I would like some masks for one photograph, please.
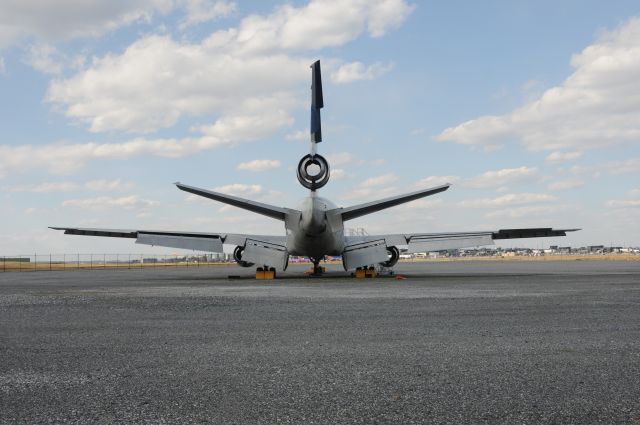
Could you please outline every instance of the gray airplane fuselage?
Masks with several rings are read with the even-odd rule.
[[[326,255],[341,255],[344,249],[344,228],[342,218],[339,214],[327,214],[327,211],[336,210],[336,205],[324,198],[312,194],[312,196],[305,198],[297,209],[301,213],[293,215],[285,221],[286,232],[287,236],[286,246],[290,255],[299,255],[319,259]]]

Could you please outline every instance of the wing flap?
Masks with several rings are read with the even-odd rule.
[[[51,227],[51,229],[58,230],[63,230],[65,234],[88,236],[113,237],[136,239],[136,244],[141,244],[211,252],[223,252],[223,244],[240,246],[244,246],[247,240],[251,238],[273,244],[282,245],[286,244],[286,236],[280,236],[235,234],[169,231],[141,230],[107,229],[87,228],[55,227]]]
[[[490,245],[494,244],[491,233],[473,234],[445,234],[423,235],[416,235],[409,238],[408,253],[441,251],[476,246]]]
[[[380,239],[358,242],[346,246],[343,252],[343,265],[345,270],[354,269],[358,267],[367,266],[388,260],[387,247],[384,237]]]
[[[139,232],[135,243],[155,246],[159,246],[176,248],[210,252],[223,252],[223,245],[221,237],[218,235],[214,235],[206,237],[186,236],[159,234]]]

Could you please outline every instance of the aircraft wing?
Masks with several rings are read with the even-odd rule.
[[[495,231],[467,232],[435,233],[400,234],[382,235],[350,236],[346,237],[347,246],[360,244],[365,242],[382,241],[388,246],[408,246],[408,253],[421,252],[440,251],[452,249],[489,245],[493,245],[495,240],[525,238],[566,236],[566,232],[576,231],[581,229],[524,228],[526,229],[503,229]]]
[[[167,231],[141,230],[107,229],[61,227],[50,227],[55,230],[63,230],[65,234],[91,236],[126,238],[134,239],[137,244],[177,248],[210,252],[223,252],[223,244],[245,246],[248,240],[262,242],[279,246],[284,246],[286,242],[286,236],[249,235],[243,234]]]

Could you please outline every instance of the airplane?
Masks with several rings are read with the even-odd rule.
[[[329,162],[317,152],[318,144],[322,142],[321,118],[320,109],[324,107],[320,63],[318,59],[312,66],[310,133],[311,151],[298,162],[297,177],[301,185],[309,190],[309,194],[297,208],[285,208],[175,182],[177,188],[186,192],[240,208],[284,222],[286,236],[146,230],[132,230],[62,227],[49,227],[55,230],[63,230],[65,234],[136,239],[134,243],[211,252],[223,252],[223,245],[235,246],[232,257],[242,267],[260,266],[257,270],[287,270],[289,256],[306,256],[313,262],[313,275],[320,275],[324,272],[319,262],[326,256],[342,256],[344,271],[367,269],[379,264],[391,268],[399,261],[401,248],[408,253],[441,251],[494,244],[494,240],[563,236],[578,229],[531,228],[467,232],[393,234],[354,236],[345,235],[344,223],[353,219],[448,190],[451,185],[447,183],[442,185],[347,207],[339,207],[327,199],[319,196],[318,190],[326,185],[330,178]]]

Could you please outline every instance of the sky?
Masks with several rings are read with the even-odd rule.
[[[342,207],[449,182],[449,191],[345,223],[349,228],[364,228],[369,234],[465,231],[529,227],[582,228],[568,237],[500,242],[502,246],[596,245],[640,246],[640,9],[636,0],[497,1],[326,0],[296,1],[165,0],[4,0],[0,6],[0,255],[43,253],[128,253],[168,251],[134,245],[131,240],[65,236],[47,226],[70,226],[284,235],[283,223],[178,191],[176,181],[292,208],[308,193],[296,180],[295,165],[309,150],[310,63],[321,59],[324,85],[323,140],[317,150],[331,162],[332,178],[319,193]]]

